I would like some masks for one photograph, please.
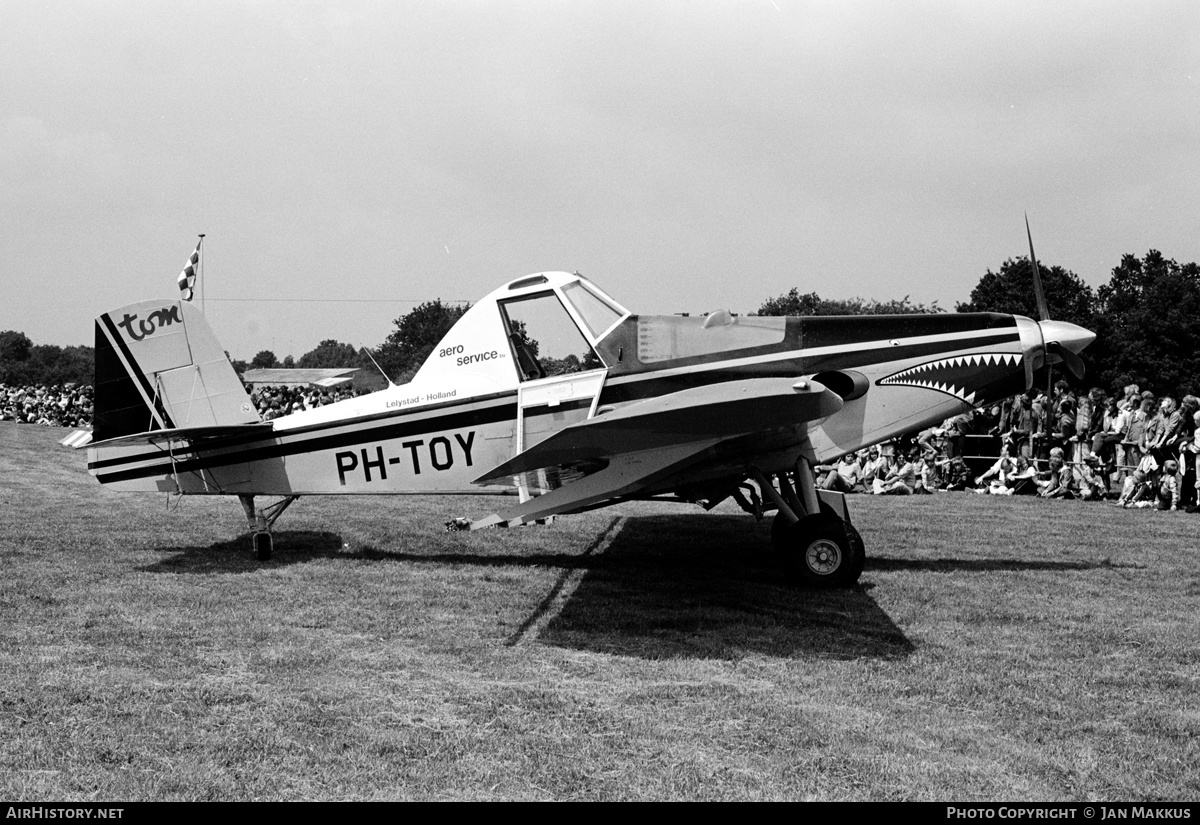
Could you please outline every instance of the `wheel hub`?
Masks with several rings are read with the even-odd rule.
[[[836,571],[841,566],[841,550],[835,542],[825,539],[813,542],[808,548],[805,555],[807,566],[815,573],[819,575],[828,575]]]

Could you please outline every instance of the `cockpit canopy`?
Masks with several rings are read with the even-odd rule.
[[[546,272],[517,279],[492,292],[462,316],[421,368],[414,381],[450,375],[456,382],[476,380],[492,386],[507,386],[554,375],[602,369],[606,366],[596,346],[631,313],[588,280],[577,274]]]
[[[508,286],[508,290],[519,290],[521,295],[500,298],[497,302],[521,380],[532,380],[553,375],[599,369],[605,366],[594,346],[629,313],[589,282],[578,276],[554,288],[548,276],[540,275],[517,281]]]

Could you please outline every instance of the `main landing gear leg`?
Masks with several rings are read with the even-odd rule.
[[[238,495],[239,500],[246,515],[251,533],[252,545],[259,561],[266,561],[271,558],[273,546],[273,538],[270,530],[277,519],[299,496],[288,496],[268,506],[256,509],[253,495]]]
[[[811,467],[802,456],[797,462],[794,474],[783,472],[776,474],[774,484],[758,467],[750,467],[750,473],[764,495],[776,505],[778,511],[772,524],[771,539],[787,572],[802,583],[821,588],[850,587],[858,581],[865,563],[865,548],[860,534],[850,523],[842,494],[817,492]],[[792,485],[793,474],[797,483]]]

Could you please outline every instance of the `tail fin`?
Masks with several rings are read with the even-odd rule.
[[[155,300],[136,303],[103,314],[95,320],[95,388],[94,441],[99,441],[135,433],[162,429],[255,423],[260,419],[238,377],[203,315],[192,304],[178,300]]]

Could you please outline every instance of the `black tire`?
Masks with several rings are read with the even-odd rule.
[[[851,567],[850,571],[851,577],[848,586],[857,583],[864,569],[866,555],[864,542],[861,535],[853,525],[844,524],[852,553]]]
[[[781,513],[777,513],[772,520],[770,532],[770,538],[772,546],[777,552],[785,552],[790,545],[789,530],[793,523],[789,523],[786,517]]]
[[[789,528],[788,535],[789,545],[784,558],[785,565],[794,578],[805,585],[822,589],[850,587],[857,581],[866,554],[860,551],[861,537],[858,542],[852,541],[846,525],[837,518],[823,513],[805,517]]]
[[[773,518],[770,531],[770,537],[773,548],[778,552],[784,553],[789,552],[793,544],[793,539],[789,537],[789,530],[796,522],[789,523],[786,517],[781,513],[777,513]],[[833,507],[822,501],[820,505],[820,516],[840,522]]]
[[[256,553],[258,561],[266,561],[271,560],[273,540],[270,532],[260,532],[254,534],[252,538],[253,543]]]

